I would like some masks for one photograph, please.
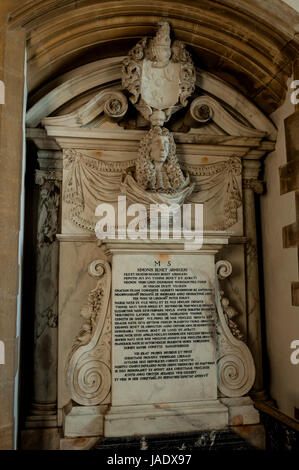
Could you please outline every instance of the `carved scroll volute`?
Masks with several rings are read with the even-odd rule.
[[[122,119],[125,115],[128,109],[128,103],[127,99],[122,92],[113,92],[105,102],[104,107],[104,112],[107,117],[114,121],[118,121]]]
[[[109,265],[106,261],[100,260],[94,260],[89,267],[89,274],[93,277],[98,280],[96,287],[90,292],[87,304],[81,309],[81,315],[85,320],[75,341],[67,365],[67,383],[71,396],[72,400],[81,405],[97,405],[103,402],[110,392],[111,386],[111,303],[110,299],[111,281],[111,270]]]
[[[255,368],[253,359],[250,350],[244,342],[234,337],[226,321],[221,301],[221,291],[218,279],[225,279],[232,273],[232,265],[227,261],[220,260],[216,264],[216,305],[219,319],[217,327],[217,357],[218,379],[218,388],[221,393],[227,397],[240,397],[249,392],[253,385],[255,378]]]

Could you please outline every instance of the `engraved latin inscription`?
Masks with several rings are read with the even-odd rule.
[[[166,384],[169,395],[169,385],[180,383],[198,385],[198,390],[194,389],[194,399],[199,397],[200,389],[204,394],[209,393],[208,384],[215,381],[215,319],[214,288],[208,266],[198,267],[190,255],[159,255],[130,255],[130,270],[122,271],[121,267],[126,263],[120,263],[116,281],[113,288],[114,340],[113,381],[116,390],[124,387],[129,389],[133,386],[138,390],[142,385],[159,390],[158,397],[163,396],[161,384]]]

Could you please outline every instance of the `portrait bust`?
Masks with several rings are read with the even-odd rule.
[[[190,182],[189,176],[184,174],[179,164],[176,154],[176,146],[172,135],[168,129],[155,126],[148,132],[140,142],[139,153],[139,157],[136,164],[136,180],[139,185],[146,190],[172,193],[180,190],[187,186]]]
[[[153,38],[144,38],[135,45],[123,62],[122,73],[122,85],[130,94],[130,101],[148,122],[151,128],[140,141],[139,152],[135,169],[124,174],[121,183],[121,193],[127,195],[132,202],[141,202],[146,205],[160,203],[171,204],[175,203],[181,206],[194,190],[195,184],[190,182],[190,177],[180,166],[176,153],[176,147],[172,133],[163,125],[169,121],[172,114],[187,105],[187,101],[194,91],[196,78],[195,69],[190,55],[181,41],[175,40],[172,44],[169,22],[161,21],[158,26],[158,30]]]

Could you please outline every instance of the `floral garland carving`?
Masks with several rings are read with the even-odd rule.
[[[235,332],[236,338],[230,328],[227,319],[227,310],[228,306],[226,301],[224,301],[224,310],[222,302],[223,298],[221,292],[218,279],[221,280],[226,278],[232,273],[232,265],[227,261],[222,260],[217,262],[215,267],[216,271],[216,287],[215,291],[217,312],[219,319],[217,323],[217,359],[218,381],[218,389],[225,397],[240,397],[249,392],[253,385],[255,378],[255,368],[252,356],[250,351],[246,344],[238,338],[237,329]]]
[[[230,302],[228,298],[224,296],[224,291],[220,291],[221,304],[223,309],[223,311],[227,324],[230,329],[230,330],[234,337],[242,341],[244,340],[244,337],[235,321],[232,319],[240,314],[230,305]]]
[[[241,159],[238,157],[232,156],[227,160],[216,163],[204,164],[187,164],[184,162],[180,165],[187,170],[190,175],[195,176],[209,176],[214,175],[220,173],[224,171],[231,172],[235,176],[241,175],[242,171],[242,166]]]
[[[64,169],[70,169],[78,159],[82,160],[86,166],[92,169],[110,173],[123,173],[127,169],[135,165],[136,159],[125,161],[103,161],[89,155],[86,155],[79,151],[75,149],[64,149],[63,154],[63,165]]]
[[[105,261],[101,260],[94,260],[89,267],[89,274],[98,280],[97,285],[89,294],[87,304],[82,307],[81,314],[84,320],[83,324],[74,342],[67,364],[66,378],[71,397],[76,403],[83,405],[97,405],[104,401],[110,392],[111,386],[111,307],[110,300],[111,278],[111,272],[109,264]]]

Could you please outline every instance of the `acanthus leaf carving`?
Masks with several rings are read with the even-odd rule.
[[[255,368],[253,359],[250,351],[246,344],[238,338],[233,335],[226,317],[227,313],[223,309],[221,291],[218,279],[224,279],[230,275],[232,271],[232,265],[227,261],[221,260],[217,262],[215,267],[216,271],[215,279],[216,285],[215,293],[216,299],[216,306],[219,320],[217,324],[217,358],[218,380],[218,389],[225,397],[240,397],[249,392],[253,385],[255,378]],[[226,302],[224,302],[226,310]]]
[[[122,84],[123,88],[128,90],[131,94],[130,101],[135,105],[138,101],[140,96],[141,84],[142,64],[141,62],[144,57],[144,52],[148,38],[144,38],[136,44],[129,52],[127,57],[124,59],[122,67]]]
[[[99,405],[108,395],[111,388],[111,303],[110,299],[111,279],[111,270],[108,262],[101,260],[94,260],[89,267],[89,274],[98,280],[96,287],[89,294],[87,304],[83,306],[81,312],[84,322],[76,339],[67,362],[67,374],[66,372],[67,383],[72,399],[77,403],[81,405]]]
[[[195,80],[196,82],[194,67],[192,59],[190,53],[186,50],[185,45],[182,41],[175,40],[173,44],[172,51],[172,58],[173,62],[181,64],[180,74],[179,95],[180,96],[179,101],[184,108],[188,104],[187,99],[191,96],[195,89]]]
[[[221,304],[223,309],[223,311],[227,324],[230,329],[233,336],[242,341],[244,338],[237,324],[233,319],[235,317],[239,315],[239,311],[238,313],[235,308],[230,305],[230,302],[228,298],[224,296],[224,291],[220,291]]]

